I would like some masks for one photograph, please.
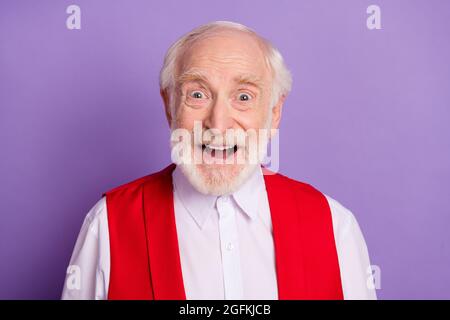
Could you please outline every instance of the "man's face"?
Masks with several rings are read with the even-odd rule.
[[[272,76],[258,41],[250,35],[240,32],[227,31],[198,41],[186,50],[179,60],[175,76],[174,109],[176,114],[170,114],[172,129],[181,128],[193,132],[195,123],[200,121],[203,131],[209,129],[210,135],[199,142],[192,141],[192,156],[200,150],[206,161],[182,166],[183,171],[193,185],[205,193],[222,194],[232,192],[251,174],[257,165],[248,163],[249,140],[227,139],[226,131],[232,129],[236,132],[246,132],[250,129],[255,130],[277,128],[280,114],[271,114],[280,112],[281,105],[274,109],[270,107],[271,97]],[[245,163],[237,161],[238,157],[246,159]]]

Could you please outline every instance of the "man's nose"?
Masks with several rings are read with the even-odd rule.
[[[225,134],[226,130],[233,127],[233,120],[230,113],[230,108],[229,103],[226,98],[222,97],[217,97],[213,103],[207,118],[205,122],[205,126],[210,129],[218,130],[223,134]]]

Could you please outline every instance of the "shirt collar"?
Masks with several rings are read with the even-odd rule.
[[[256,218],[259,209],[260,201],[265,190],[265,184],[263,175],[262,170],[259,165],[250,176],[237,191],[235,191],[232,195],[234,199],[237,203],[240,208],[252,219]]]
[[[182,172],[178,165],[173,172],[173,182],[175,190],[182,204],[196,222],[200,229],[201,229],[211,213],[215,211],[215,207],[217,196],[203,194],[196,190],[190,183]],[[237,191],[230,195],[246,215],[253,219],[257,217],[259,205],[259,199],[261,199],[261,194],[264,190],[265,185],[261,167],[258,166],[250,176]]]

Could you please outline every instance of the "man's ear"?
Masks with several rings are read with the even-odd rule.
[[[274,105],[271,111],[272,113],[272,118],[271,129],[278,129],[280,123],[282,112],[283,105],[286,98],[286,95],[282,95],[279,99],[275,106]]]
[[[170,128],[172,124],[172,117],[170,107],[170,100],[169,96],[168,91],[167,89],[163,90],[161,88],[160,93],[160,94],[163,100],[165,111],[166,116],[169,126]]]

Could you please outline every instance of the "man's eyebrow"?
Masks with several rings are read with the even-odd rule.
[[[195,70],[189,70],[184,72],[179,76],[177,77],[176,81],[178,84],[182,84],[186,82],[193,81],[208,83],[208,77],[202,71],[193,69]],[[235,83],[242,84],[251,85],[260,89],[264,88],[264,81],[259,77],[255,75],[247,74],[241,74],[233,79]]]
[[[244,74],[239,76],[234,79],[238,84],[245,84],[254,86],[259,88],[263,88],[264,86],[264,82],[260,77],[253,75],[248,75]]]
[[[207,83],[208,81],[207,77],[203,72],[196,70],[189,70],[184,72],[177,78],[176,82],[180,84],[182,84],[189,81],[199,81]]]

